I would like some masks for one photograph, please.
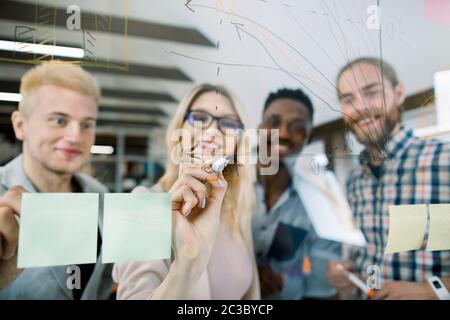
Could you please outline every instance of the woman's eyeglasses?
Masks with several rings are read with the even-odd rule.
[[[231,118],[225,117],[216,117],[205,111],[197,110],[189,110],[186,115],[185,120],[187,120],[190,125],[195,126],[199,125],[202,129],[206,129],[210,127],[213,121],[217,121],[217,126],[220,131],[225,134],[232,134],[239,135],[243,128],[243,124],[239,120]]]

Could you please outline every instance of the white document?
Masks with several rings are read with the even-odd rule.
[[[362,232],[354,225],[351,210],[344,196],[340,190],[340,186],[331,172],[324,172],[324,176],[331,191],[337,201],[333,201],[319,188],[307,180],[300,179],[298,187],[302,202],[318,236],[322,238],[357,246],[365,246],[367,242]]]

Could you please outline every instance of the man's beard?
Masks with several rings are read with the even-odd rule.
[[[372,150],[380,154],[386,154],[386,144],[391,137],[392,133],[401,119],[401,113],[398,108],[394,108],[387,114],[372,114],[358,117],[357,119],[353,119],[349,124],[349,127],[356,137],[358,141],[364,145],[368,150]],[[358,127],[358,121],[369,118],[371,117],[375,119],[381,123],[376,128],[372,129],[367,128],[363,129]],[[381,133],[379,131],[381,127]],[[378,132],[373,132],[376,130]]]

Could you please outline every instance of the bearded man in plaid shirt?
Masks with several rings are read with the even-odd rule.
[[[401,125],[401,107],[405,99],[403,86],[398,80],[394,69],[387,63],[375,58],[360,58],[349,63],[339,72],[337,80],[338,98],[348,127],[365,147],[360,157],[360,166],[353,171],[347,183],[347,194],[356,225],[363,231],[368,243],[367,247],[350,249],[348,262],[329,262],[327,272],[329,281],[338,291],[342,298],[355,298],[355,286],[347,279],[346,271],[356,272],[364,280],[367,276],[367,267],[375,265],[381,270],[382,285],[373,299],[438,299],[426,279],[431,276],[438,276],[448,289],[450,285],[450,251],[425,252],[427,234],[420,250],[383,255],[387,241],[389,221],[389,205],[397,205],[450,203],[450,144],[432,139],[424,140],[414,136],[412,130]]]

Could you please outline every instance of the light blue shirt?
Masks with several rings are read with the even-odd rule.
[[[328,282],[326,275],[326,267],[328,260],[323,256],[339,257],[341,250],[339,243],[319,238],[314,230],[307,213],[296,190],[291,186],[279,198],[268,213],[264,199],[264,189],[260,184],[256,184],[257,207],[252,223],[255,253],[258,264],[268,264],[275,273],[283,275],[284,282],[282,292],[264,298],[276,299],[329,298],[337,292]],[[293,230],[293,234],[297,234],[297,243],[292,246],[292,252],[283,258],[273,256],[273,249],[271,250],[277,230],[281,224],[284,230]],[[303,262],[307,255],[311,262],[311,270],[308,274],[303,272]]]
[[[67,272],[67,266],[54,266],[52,267],[42,267],[25,269],[13,283],[8,287],[0,291],[0,300],[73,300],[73,292],[67,287],[67,279],[69,275]],[[101,253],[100,254],[93,272],[81,297],[82,300],[104,300],[109,299],[112,293],[113,282],[111,274],[112,272],[112,264],[102,264]],[[14,185],[20,185],[31,192],[36,192],[35,188],[24,172],[22,161],[23,157],[20,155],[0,169],[0,195],[2,195]],[[76,173],[74,177],[80,185],[83,192],[106,193],[108,189],[91,177],[81,173]],[[99,217],[99,226],[101,231],[102,218],[103,217]],[[42,230],[43,234],[46,230]]]

